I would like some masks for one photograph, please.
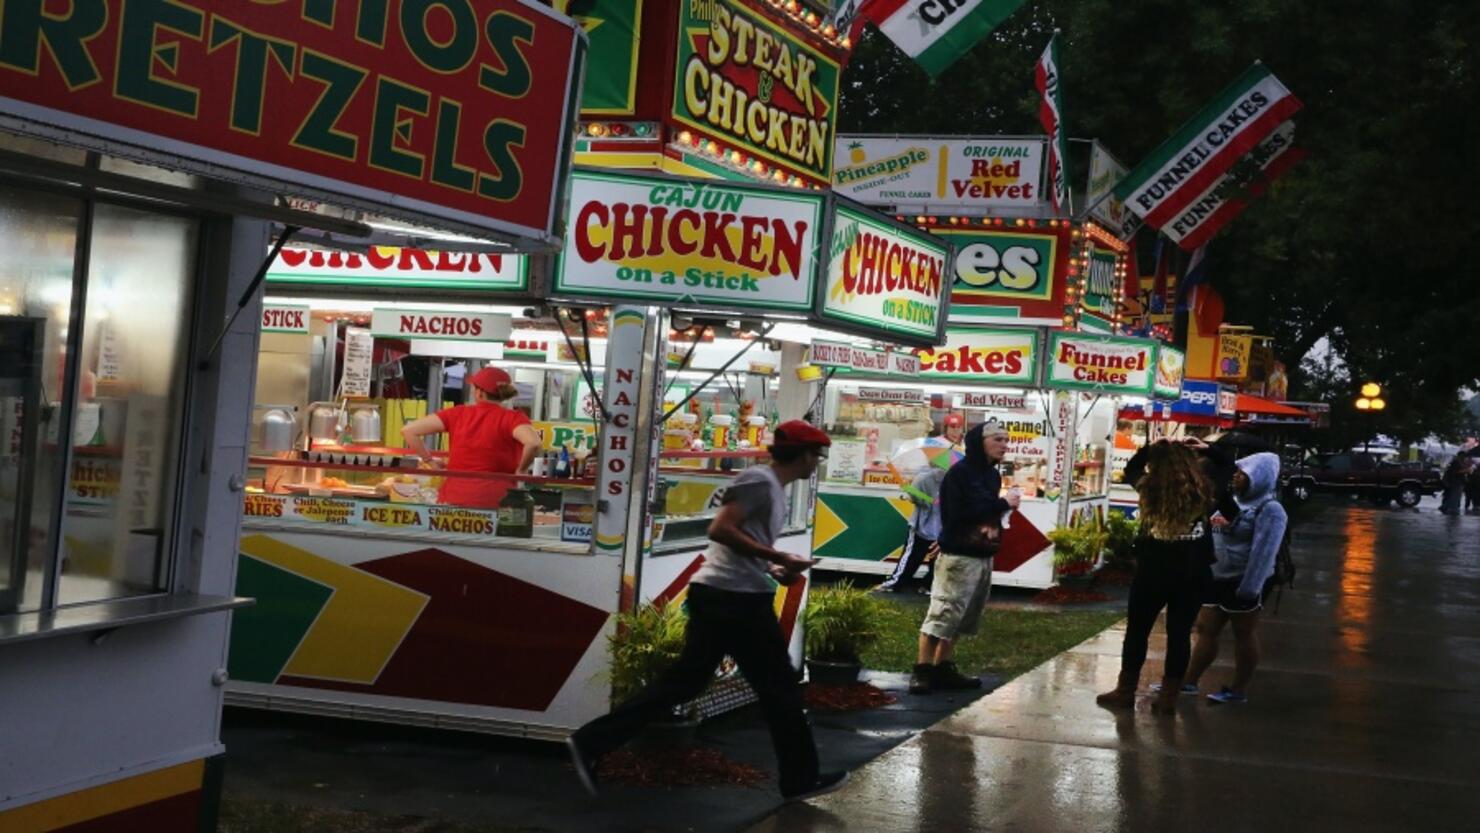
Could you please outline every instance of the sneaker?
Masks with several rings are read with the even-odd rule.
[[[1234,692],[1228,687],[1224,685],[1219,692],[1208,694],[1207,699],[1216,704],[1242,704],[1247,703],[1248,699],[1246,694]]]
[[[963,676],[957,669],[954,662],[947,661],[934,667],[932,678],[933,688],[940,690],[968,690],[981,688],[982,684],[980,678]]]
[[[799,792],[789,792],[783,791],[783,796],[786,801],[800,801],[823,795],[839,789],[845,785],[850,779],[850,774],[847,770],[820,774],[813,784]]]
[[[1181,694],[1184,696],[1195,696],[1200,693],[1197,684],[1189,683],[1184,683],[1181,688]],[[1148,691],[1151,694],[1159,694],[1162,687],[1161,682],[1157,682],[1149,684]]]
[[[932,680],[933,665],[925,664],[916,664],[912,672],[909,684],[909,693],[917,695],[927,695],[933,691]]]
[[[585,791],[592,797],[596,797],[598,793],[595,762],[588,758],[573,736],[566,738],[566,745],[577,775]]]

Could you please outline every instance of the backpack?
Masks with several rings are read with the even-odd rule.
[[[1287,523],[1277,550],[1274,565],[1274,570],[1268,581],[1276,590],[1276,600],[1273,613],[1277,614],[1282,597],[1282,593],[1285,586],[1293,586],[1297,571],[1291,552],[1292,537],[1291,526],[1287,517]],[[1254,522],[1257,528],[1258,515],[1269,502],[1265,502],[1256,510]]]

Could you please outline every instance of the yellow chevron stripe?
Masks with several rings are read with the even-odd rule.
[[[846,530],[847,526],[819,495],[815,505],[815,520],[813,536],[813,548],[814,552],[822,547]]]
[[[0,831],[7,833],[42,833],[101,818],[203,788],[204,760],[191,762],[85,789],[0,813]]]
[[[241,551],[292,573],[333,588],[332,595],[282,672],[288,675],[366,684],[374,682],[426,605],[430,597],[370,574],[332,561],[259,533],[242,538]]]

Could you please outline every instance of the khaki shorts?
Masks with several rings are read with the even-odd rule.
[[[989,597],[993,560],[989,558],[962,556],[942,552],[937,558],[929,608],[920,633],[940,639],[953,640],[960,634],[972,635],[978,632],[982,612]]]

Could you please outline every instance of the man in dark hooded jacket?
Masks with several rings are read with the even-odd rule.
[[[962,675],[953,663],[954,644],[959,635],[976,633],[990,589],[992,562],[1004,516],[1018,507],[1020,499],[1016,494],[1001,497],[1001,477],[997,467],[1008,447],[1008,431],[994,420],[975,427],[965,437],[965,458],[951,467],[940,488],[941,532],[930,606],[921,628],[918,656],[910,684],[910,692],[920,694],[936,690],[955,690],[981,687],[980,679]]]

